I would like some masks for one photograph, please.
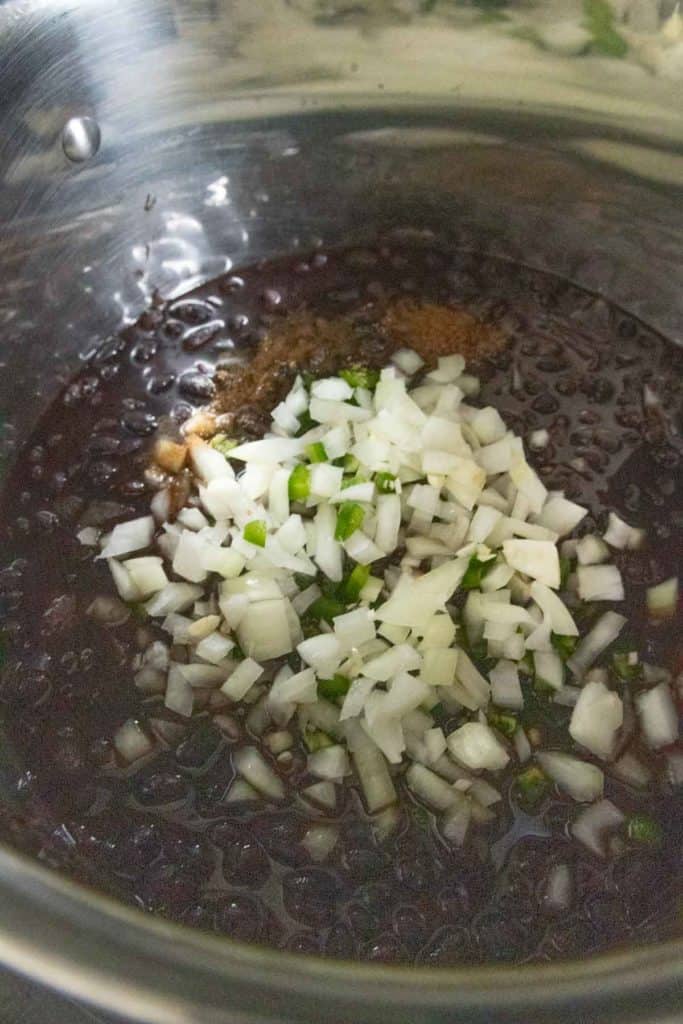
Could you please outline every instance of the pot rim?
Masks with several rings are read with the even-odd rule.
[[[683,979],[683,939],[573,960],[530,966],[451,968],[372,966],[280,951],[211,935],[148,915],[70,880],[6,847],[0,847],[0,961],[13,969],[79,1000],[153,1024],[187,1024],[191,1021],[230,1020],[232,1024],[262,1021],[303,1021],[314,1019],[324,1005],[328,1020],[380,1021],[391,1011],[397,1021],[450,1020],[455,1012],[469,1021],[545,1020],[557,1022],[595,1014],[601,1020],[675,1020]]]

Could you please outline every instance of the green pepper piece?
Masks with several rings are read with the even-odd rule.
[[[340,674],[336,674],[331,678],[318,680],[318,695],[329,700],[335,700],[346,695],[349,689],[351,683],[350,679]]]
[[[299,428],[296,433],[296,436],[299,437],[306,433],[318,424],[312,418],[308,410],[304,410],[299,416]]]
[[[349,603],[354,603],[359,600],[361,592],[367,583],[370,576],[370,566],[357,564],[343,582],[340,589],[343,596]]]
[[[631,651],[618,651],[613,654],[612,658],[613,668],[617,676],[624,681],[631,681],[638,677],[641,667],[637,658],[633,664],[630,660]]]
[[[615,16],[608,0],[584,0],[583,9],[585,20],[585,26],[592,36],[590,46],[591,50],[608,57],[622,58],[628,53],[628,43],[615,27]]]
[[[225,433],[219,433],[214,436],[209,443],[211,447],[219,451],[224,457],[228,458],[231,451],[233,449],[237,446],[238,442],[236,440],[229,438]]]
[[[559,559],[560,571],[560,590],[564,590],[566,588],[572,568],[572,563],[570,559],[561,555]]]
[[[578,642],[578,637],[551,633],[551,641],[552,645],[564,662],[568,659],[574,651]]]
[[[255,545],[262,548],[266,546],[267,529],[266,522],[262,520],[254,520],[247,523],[243,531],[244,540]]]
[[[300,464],[295,467],[290,475],[288,485],[288,492],[290,501],[296,501],[301,502],[306,500],[310,493],[310,470],[306,465]]]
[[[549,787],[549,780],[538,765],[530,765],[517,775],[516,782],[516,787],[521,798],[526,804],[531,806],[536,805],[545,794]]]
[[[364,517],[364,509],[358,502],[343,502],[340,506],[338,511],[334,536],[337,541],[344,541],[351,537],[353,533],[361,527]]]
[[[328,461],[328,455],[322,442],[316,442],[306,446],[306,455],[311,463],[320,463]]]
[[[339,376],[347,382],[351,387],[356,388],[360,387],[372,390],[376,387],[380,376],[379,371],[367,367],[357,366],[339,370]]]
[[[629,817],[627,823],[627,833],[629,838],[635,842],[650,845],[659,845],[662,840],[662,829],[658,822],[644,814],[636,813]]]
[[[311,617],[319,621],[323,620],[331,624],[335,616],[343,614],[346,610],[346,605],[341,601],[332,596],[326,595],[322,595],[312,603],[307,612],[307,617]]]
[[[346,489],[357,484],[367,483],[368,482],[366,478],[359,475],[355,474],[351,476],[345,476],[342,481],[341,490]]]
[[[335,744],[335,740],[322,730],[313,728],[308,728],[304,731],[303,738],[304,742],[309,752],[313,753],[317,751],[331,746]]]
[[[482,580],[493,567],[496,560],[494,556],[486,560],[480,560],[476,554],[471,557],[464,576],[460,585],[463,590],[470,590],[480,588]]]
[[[386,494],[395,492],[397,479],[396,475],[386,471],[380,471],[375,476],[375,482],[378,492]]]
[[[488,712],[487,717],[489,724],[507,738],[512,738],[517,730],[518,724],[515,714],[491,707]]]

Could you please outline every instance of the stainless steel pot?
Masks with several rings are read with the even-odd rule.
[[[430,233],[447,243],[528,263],[600,292],[683,344],[683,32],[666,2],[618,0],[611,36],[601,38],[578,4],[384,0],[348,5],[336,0],[124,0],[12,0],[0,4],[0,339],[2,447],[9,454],[83,354],[142,309],[156,288],[168,296],[236,264],[290,249],[345,242],[397,231]],[[667,944],[549,967],[427,971],[326,963],[208,938],[130,911],[63,880],[6,847],[0,850],[0,961],[64,991],[143,1022],[341,1022],[644,1021],[681,1021],[681,944]]]

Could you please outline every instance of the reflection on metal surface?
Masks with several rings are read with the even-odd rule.
[[[101,141],[101,132],[98,124],[92,117],[74,117],[67,122],[62,131],[62,147],[67,158],[74,163],[81,163],[93,157],[99,149]]]

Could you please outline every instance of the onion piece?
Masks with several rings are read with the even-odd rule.
[[[309,828],[301,841],[301,845],[307,850],[312,860],[317,863],[325,861],[336,845],[339,838],[339,829],[332,825],[314,825]]]
[[[587,509],[565,498],[561,495],[549,496],[541,512],[536,518],[537,523],[550,529],[561,537],[570,534],[588,513]]]
[[[513,662],[502,659],[498,661],[496,665],[489,673],[489,678],[491,685],[491,698],[493,703],[501,707],[511,708],[517,710],[522,708],[524,704],[517,666]]]
[[[420,668],[422,661],[422,656],[410,644],[400,644],[393,647],[364,664],[363,673],[369,678],[379,681],[387,681],[400,671],[409,672]]]
[[[129,603],[141,601],[141,595],[130,574],[123,564],[112,558],[107,563],[113,578],[115,586],[119,594],[123,601]]]
[[[583,601],[587,602],[604,600],[611,601],[622,601],[624,597],[624,589],[621,574],[616,566],[610,565],[579,565],[577,569],[578,589],[579,598]]]
[[[203,596],[203,588],[197,585],[188,583],[178,583],[170,582],[145,603],[145,607],[149,615],[154,618],[162,617],[172,613],[182,612],[189,608],[192,603]]]
[[[265,661],[284,656],[293,650],[286,602],[284,598],[279,598],[250,603],[235,628],[240,645],[245,653],[257,661]]]
[[[452,844],[459,847],[464,846],[472,816],[473,804],[468,800],[463,800],[462,802],[448,809],[442,818],[441,829],[445,839]]]
[[[608,518],[608,527],[604,535],[604,540],[612,547],[623,550],[623,549],[634,550],[641,547],[645,538],[645,530],[631,526],[620,518],[616,513],[610,512]]]
[[[168,582],[168,578],[163,568],[163,559],[157,556],[143,556],[126,560],[123,564],[131,579],[134,586],[142,599],[148,598],[153,594],[163,589]]]
[[[224,798],[224,802],[228,804],[233,804],[244,803],[261,800],[261,794],[243,778],[236,778],[231,785],[227,795]]]
[[[572,901],[572,878],[569,866],[565,864],[557,864],[550,870],[543,899],[545,907],[554,912],[562,912],[568,910]]]
[[[374,639],[376,635],[373,616],[367,608],[359,608],[350,612],[339,615],[334,618],[334,632],[340,644],[344,650],[350,650]]]
[[[448,746],[451,753],[459,763],[472,770],[477,771],[485,769],[493,771],[500,770],[506,766],[510,759],[509,754],[491,729],[486,724],[475,722],[469,722],[458,728],[447,737]]]
[[[531,596],[543,613],[544,617],[548,619],[552,632],[564,636],[579,636],[579,630],[570,613],[560,598],[548,587],[534,579],[531,585]]]
[[[219,632],[213,632],[202,638],[197,646],[196,651],[197,656],[213,664],[219,664],[228,656],[235,646],[235,642],[224,636]]]
[[[608,611],[598,620],[591,630],[581,641],[574,652],[567,661],[567,665],[574,675],[581,679],[587,670],[606,648],[618,638],[627,621],[625,617],[613,611]]]
[[[334,783],[330,781],[321,781],[305,788],[301,791],[301,795],[307,800],[325,810],[333,812],[336,810],[337,802],[337,791]]]
[[[556,545],[550,541],[544,541],[520,539],[511,539],[503,542],[503,551],[505,559],[512,568],[554,589],[558,589],[560,585],[560,569],[559,558]]]
[[[558,786],[562,790],[567,793],[575,800],[581,802],[589,802],[602,795],[604,782],[603,773],[598,767],[565,753],[547,751],[538,753],[536,757],[543,770]]]
[[[639,694],[636,698],[636,704],[642,730],[647,743],[654,750],[676,742],[679,729],[677,712],[669,685],[664,681],[648,691]]]
[[[221,692],[235,702],[242,700],[251,689],[254,684],[263,674],[264,668],[251,658],[247,657],[238,665],[221,687]]]
[[[457,679],[473,703],[464,706],[485,707],[490,698],[490,688],[488,683],[478,670],[464,650],[458,648],[458,654],[456,668]]]
[[[431,686],[449,686],[455,681],[458,656],[458,649],[430,647],[424,652],[422,665],[420,669],[420,678]]]
[[[617,828],[624,822],[625,816],[611,801],[604,799],[595,803],[580,814],[571,827],[571,831],[575,838],[598,856],[603,857],[605,853],[604,837],[606,832]]]
[[[312,667],[321,678],[331,678],[337,670],[342,660],[343,652],[340,642],[335,635],[322,633],[307,639],[298,644],[296,649],[302,660]]]
[[[172,665],[169,670],[164,703],[167,708],[184,717],[189,718],[193,711],[195,698],[192,687],[181,670],[179,665]]]
[[[523,728],[519,727],[514,733],[513,742],[518,759],[521,763],[525,763],[531,758],[531,747],[527,735]]]
[[[607,561],[610,555],[608,547],[601,538],[594,535],[585,535],[576,543],[576,555],[578,562],[581,566],[598,564]]]
[[[339,782],[349,773],[350,769],[348,756],[344,746],[337,744],[316,751],[308,756],[307,766],[310,773],[320,779]]]
[[[236,751],[233,755],[233,764],[238,773],[255,789],[271,800],[279,801],[285,798],[285,790],[282,781],[267,763],[263,757],[255,747],[247,746]]]
[[[309,668],[295,674],[279,674],[270,689],[269,699],[272,704],[308,704],[317,701],[317,684],[314,670]]]
[[[570,734],[577,743],[585,747],[598,757],[604,760],[610,759],[614,751],[617,734],[622,725],[624,717],[622,701],[618,695],[610,690],[601,682],[588,682],[583,687],[573,711],[569,727]]]
[[[405,776],[407,784],[413,793],[435,810],[444,811],[462,803],[463,797],[453,786],[427,767],[413,762],[408,769]]]
[[[104,625],[111,627],[115,627],[121,625],[128,620],[131,614],[130,608],[117,598],[109,596],[102,595],[95,598],[85,611],[87,616]]]
[[[558,654],[552,650],[534,650],[533,657],[536,679],[546,684],[556,691],[561,690],[564,682],[564,666],[562,661]]]
[[[341,709],[340,718],[341,721],[359,716],[362,712],[367,698],[376,685],[376,680],[359,677],[352,682],[346,695]]]
[[[641,762],[632,752],[627,751],[612,765],[608,769],[609,773],[621,781],[638,788],[646,788],[649,784],[652,778],[652,772],[649,767]]]
[[[364,731],[358,720],[350,719],[344,723],[344,731],[356,771],[358,775],[368,811],[372,814],[396,802],[397,796],[388,768],[386,760],[377,746]]]
[[[651,618],[662,619],[672,618],[676,613],[679,594],[679,583],[677,577],[672,577],[667,580],[647,589],[646,597],[648,612]]]
[[[133,719],[129,719],[120,726],[113,735],[113,743],[116,750],[125,761],[132,763],[149,754],[152,750],[154,745],[152,740],[137,721]]]
[[[131,554],[149,547],[152,543],[155,530],[154,516],[148,515],[116,525],[108,536],[106,543],[101,552],[96,557],[97,559],[118,557],[122,555]]]
[[[187,664],[178,664],[177,667],[190,686],[196,689],[202,689],[218,687],[225,679],[226,669],[221,667],[204,663],[195,662]]]

